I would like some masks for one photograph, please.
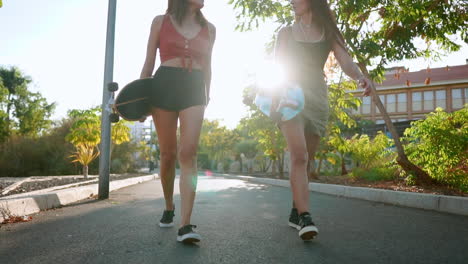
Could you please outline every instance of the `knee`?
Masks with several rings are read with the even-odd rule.
[[[299,149],[291,151],[291,162],[293,166],[297,166],[306,165],[308,161],[308,154],[306,149]]]
[[[197,153],[196,146],[181,146],[180,150],[179,151],[179,159],[180,163],[186,164],[187,163],[195,162],[196,160]]]
[[[161,163],[166,164],[174,164],[176,160],[177,156],[175,151],[162,151],[160,155]]]

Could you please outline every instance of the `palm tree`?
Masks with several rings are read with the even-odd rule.
[[[80,144],[76,146],[76,150],[70,157],[74,158],[75,159],[71,161],[80,163],[83,167],[83,174],[85,179],[89,178],[88,177],[88,167],[91,162],[96,158],[99,156],[99,151],[97,147],[95,146],[84,144]]]

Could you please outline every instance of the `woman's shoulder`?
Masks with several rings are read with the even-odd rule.
[[[167,15],[159,15],[155,16],[152,22],[151,29],[153,30],[160,31],[161,28],[164,20],[166,16]]]
[[[288,26],[283,26],[278,32],[279,35],[287,35],[291,34],[291,33],[293,29],[293,25],[286,25]]]
[[[214,24],[208,21],[207,20],[207,25],[210,30],[216,30],[216,28]]]
[[[285,26],[281,28],[278,32],[278,38],[287,38],[291,36],[292,29],[292,25],[287,25],[289,26]]]
[[[166,14],[162,14],[164,15],[159,15],[155,16],[152,22],[153,25],[162,25],[162,23],[164,20],[166,16]]]
[[[216,27],[210,22],[206,20],[206,28],[208,32],[209,37],[213,42],[215,38],[216,40]]]
[[[206,24],[208,29],[210,33],[214,34],[216,32],[216,28],[214,24],[208,21],[207,20],[207,24]]]

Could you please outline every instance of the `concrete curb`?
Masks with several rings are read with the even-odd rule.
[[[1,194],[4,195],[8,194],[11,191],[15,189],[22,184],[29,181],[32,177],[28,177],[24,179],[16,182],[10,185],[3,190]]]
[[[451,196],[416,193],[359,187],[354,187],[341,185],[314,183],[309,183],[309,190],[312,191],[336,196],[360,199],[364,200],[415,208],[423,209],[468,216],[468,197]],[[290,184],[288,180],[273,179],[265,178],[259,178],[248,176],[238,176],[226,174],[214,174],[217,176],[236,179],[240,179],[252,182],[284,187],[290,187]]]
[[[41,194],[48,193],[65,189],[67,189],[85,184],[96,183],[98,182],[98,179],[92,179],[92,180],[80,182],[64,185],[47,188],[29,192],[27,193],[22,193],[11,195],[7,197],[2,197],[5,198],[10,199],[14,199],[24,197],[28,197]],[[1,197],[0,200],[2,199]]]
[[[6,197],[0,198],[0,223],[10,216],[24,216],[39,212],[43,210],[52,209],[73,203],[93,196],[98,194],[98,184],[93,184],[84,186],[55,191],[43,194],[32,195],[15,198],[10,198]],[[131,178],[120,180],[110,182],[109,191],[113,191],[128,186],[152,180],[157,178],[157,174],[153,174],[153,175]]]

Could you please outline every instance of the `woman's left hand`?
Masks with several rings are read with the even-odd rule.
[[[363,95],[365,96],[369,96],[371,93],[371,82],[368,78],[364,77],[360,77],[362,78],[359,78],[357,82],[358,82],[359,86],[363,89],[364,89]]]

